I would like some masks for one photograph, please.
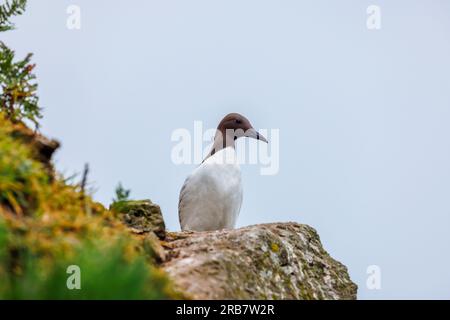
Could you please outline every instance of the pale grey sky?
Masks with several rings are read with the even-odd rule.
[[[118,180],[130,188],[134,198],[149,198],[161,205],[168,228],[178,230],[177,206],[179,189],[194,165],[175,166],[171,160],[171,133],[178,128],[192,128],[195,120],[202,120],[205,126],[212,127],[228,112],[239,112],[247,116],[257,128],[278,128],[280,132],[280,172],[274,176],[260,176],[258,166],[243,166],[244,202],[238,222],[239,226],[265,222],[292,221],[309,224],[318,230],[325,248],[332,256],[348,266],[352,279],[359,285],[359,298],[450,298],[450,32],[450,2],[446,0],[344,1],[195,0],[181,1],[31,0],[26,14],[16,19],[18,29],[1,36],[20,55],[34,51],[41,101],[44,111],[43,132],[62,140],[63,146],[56,156],[58,169],[69,173],[80,172],[85,161],[91,164],[91,179],[97,187],[96,199],[108,205]],[[375,31],[366,29],[366,9],[371,4],[380,5],[382,12],[382,30]],[[379,265],[382,273],[381,290],[368,290],[366,268],[370,265]],[[71,3],[81,7],[81,30],[68,30],[66,9]]]

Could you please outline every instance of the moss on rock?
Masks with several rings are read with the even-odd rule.
[[[162,239],[165,237],[165,226],[160,207],[149,200],[143,200],[135,201],[129,200],[131,201],[121,201],[113,203],[110,207],[110,210],[120,215],[126,225],[130,227],[135,233],[141,233],[152,232]]]

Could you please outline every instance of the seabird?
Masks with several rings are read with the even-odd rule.
[[[182,230],[201,231],[208,231],[234,228],[242,204],[243,192],[240,169],[235,149],[235,140],[241,137],[248,137],[267,142],[265,138],[254,129],[247,118],[237,113],[230,113],[222,119],[217,128],[212,149],[200,165],[186,179],[180,192],[179,201],[179,219]]]

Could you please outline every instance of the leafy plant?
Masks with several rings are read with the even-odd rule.
[[[15,61],[15,53],[2,42],[0,40],[0,108],[7,116],[11,120],[16,122],[25,119],[29,120],[38,128],[38,121],[41,117],[41,109],[38,104],[36,76],[33,72],[35,65],[31,63],[32,54],[26,55],[24,59]],[[26,6],[26,0],[12,0],[0,5],[0,32],[13,29],[14,25],[8,20],[11,16],[23,14]]]
[[[36,93],[37,89],[36,77],[32,71],[36,67],[31,62],[32,54],[28,54],[23,60],[14,61],[14,52],[10,49],[2,42],[0,42],[0,109],[4,111],[9,119],[13,121],[18,121],[24,119],[28,119],[38,126],[38,121],[41,117],[41,109],[38,105],[39,98]]]
[[[0,5],[0,32],[6,31],[10,30],[14,28],[14,26],[10,21],[9,23],[9,18],[10,18],[15,15],[20,15],[25,11],[27,0],[11,0],[13,1],[6,0],[5,3]]]
[[[124,188],[121,182],[120,181],[117,187],[116,186],[115,193],[116,195],[114,199],[113,200],[114,203],[118,202],[125,201],[129,200],[129,198],[131,190],[127,189]]]

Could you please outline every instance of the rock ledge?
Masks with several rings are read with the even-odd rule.
[[[306,225],[290,222],[256,225],[234,230],[226,230],[210,232],[186,232],[168,233],[162,244],[166,251],[165,260],[161,265],[171,277],[177,288],[188,294],[194,299],[356,299],[357,286],[351,281],[346,267],[332,258],[323,248],[318,235],[314,229]]]

